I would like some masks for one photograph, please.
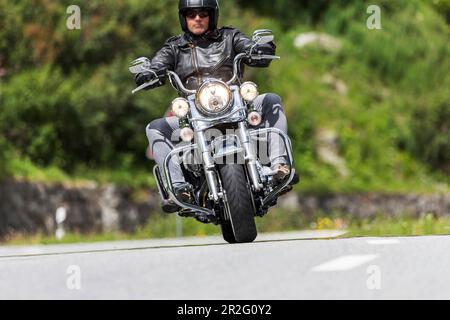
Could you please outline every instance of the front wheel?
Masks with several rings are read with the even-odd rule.
[[[245,243],[255,241],[257,234],[257,232],[254,215],[254,207],[252,201],[252,197],[248,188],[246,175],[243,166],[238,164],[226,164],[220,167],[220,173],[222,180],[222,185],[226,194],[226,200],[228,204],[224,209],[228,211],[229,221],[224,221],[222,225],[222,231],[224,239],[230,243]]]

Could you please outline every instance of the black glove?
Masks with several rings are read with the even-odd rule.
[[[164,73],[160,72],[159,74],[157,71],[155,75],[155,73],[147,72],[143,72],[145,73],[140,73],[135,76],[135,81],[137,85],[137,86],[141,86],[143,84],[147,82],[153,81],[156,79],[160,80],[156,82],[155,83],[145,88],[144,90],[148,90],[156,88],[161,86],[165,84],[166,76],[165,78]]]
[[[137,85],[137,86],[141,86],[143,84],[147,82],[149,82],[155,79],[155,75],[152,73],[147,72],[145,73],[140,73],[135,76],[135,81]]]
[[[273,42],[266,44],[258,45],[253,49],[251,53],[249,51],[249,54],[257,56],[258,55],[275,55],[276,51],[276,47],[274,43]],[[245,63],[253,67],[257,67],[264,68],[269,66],[272,61],[272,60],[268,59],[262,60],[255,60],[250,58],[245,61]]]

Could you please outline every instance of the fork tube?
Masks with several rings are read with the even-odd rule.
[[[201,151],[203,161],[205,174],[210,192],[216,204],[219,200],[219,194],[217,188],[217,181],[215,171],[215,164],[213,160],[208,146],[206,140],[204,130],[196,132],[197,143],[199,147],[200,153]]]
[[[260,183],[260,179],[256,164],[257,160],[256,153],[253,144],[251,143],[251,139],[245,121],[239,122],[239,135],[241,140],[241,144],[243,145],[245,152],[245,159],[247,163],[247,166],[255,191],[260,191],[264,186]]]

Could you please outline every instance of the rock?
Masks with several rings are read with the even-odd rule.
[[[345,96],[348,94],[348,88],[344,81],[338,79],[333,76],[334,75],[329,74],[325,74],[322,78],[322,83],[330,87],[334,90],[339,94]]]
[[[55,215],[58,208],[64,207],[66,211],[66,216],[64,220],[64,231],[69,232],[78,232],[83,233],[119,230],[129,232],[134,231],[138,225],[143,224],[147,221],[151,213],[160,209],[156,191],[152,191],[148,198],[138,201],[133,200],[131,196],[131,190],[114,186],[98,187],[91,185],[87,187],[70,187],[60,184],[48,185],[40,183],[33,183],[8,180],[0,183],[0,238],[13,233],[34,234],[39,232],[54,235],[58,226]]]
[[[298,209],[299,201],[299,195],[292,191],[279,198],[278,202],[278,206],[283,209],[293,211]]]
[[[322,33],[312,32],[307,33],[299,34],[294,41],[294,45],[298,48],[301,49],[308,46],[314,45],[324,49],[325,50],[331,52],[337,52],[342,48],[342,44],[340,40],[330,35]]]
[[[319,128],[316,134],[316,138],[317,144],[316,151],[318,155],[320,160],[335,167],[338,173],[343,177],[349,177],[349,172],[346,166],[345,160],[339,156],[339,139],[338,135],[334,130],[326,128]]]
[[[332,194],[316,196],[314,195],[301,195],[298,205],[299,210],[302,214],[311,215],[319,211],[327,214],[340,213],[353,217],[368,218],[375,218],[379,213],[394,217],[401,217],[405,215],[416,218],[422,217],[428,214],[432,214],[437,217],[450,216],[450,194],[446,193],[440,194],[393,194],[371,193],[362,193],[358,194]]]
[[[99,201],[98,200],[101,210],[101,214],[103,229],[108,232],[113,231],[117,231],[119,228],[119,213],[117,207],[120,201],[115,186],[111,185],[106,187],[106,188],[101,194]]]

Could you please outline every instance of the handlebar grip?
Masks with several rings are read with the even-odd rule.
[[[279,56],[267,55],[251,55],[249,58],[253,60],[277,60],[281,58]]]
[[[155,84],[160,81],[159,78],[157,78],[149,82],[147,82],[136,88],[132,91],[132,94],[134,94],[139,91],[148,87]]]

